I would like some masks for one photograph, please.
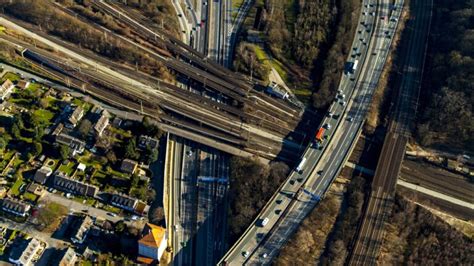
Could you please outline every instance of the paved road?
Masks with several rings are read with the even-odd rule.
[[[174,149],[173,162],[172,166],[174,171],[172,200],[175,207],[172,209],[174,220],[171,226],[173,230],[173,242],[174,257],[173,265],[214,265],[223,254],[225,246],[227,197],[227,181],[229,176],[228,155],[219,152],[211,148],[205,148],[195,143],[179,138],[171,138],[169,143],[173,143]],[[226,182],[215,182],[222,179]]]
[[[397,180],[397,185],[399,185],[431,196],[437,198],[450,202],[457,205],[469,208],[474,210],[474,204],[471,202],[467,202],[451,196],[444,194],[438,192],[418,185],[401,180]]]
[[[303,156],[306,160],[302,173],[294,171],[267,204],[257,218],[221,261],[232,265],[269,263],[299,224],[324,194],[341,169],[349,152],[355,141],[359,131],[385,61],[397,23],[388,19],[380,20],[380,16],[389,17],[389,5],[386,1],[379,6],[373,1],[363,1],[364,7],[361,11],[368,13],[359,17],[359,28],[354,39],[352,47],[354,55],[363,67],[358,67],[354,74],[348,73],[342,76],[340,86],[340,95],[331,106],[329,111],[336,116],[326,117],[320,125],[330,125],[330,129],[326,131],[327,138],[324,142],[321,150],[312,145],[308,147]],[[259,221],[265,218],[269,218],[267,225],[261,227]],[[400,15],[399,10],[391,14],[395,19]],[[368,15],[374,11],[376,15]],[[349,61],[356,60],[350,57]]]

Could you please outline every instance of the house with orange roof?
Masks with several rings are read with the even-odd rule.
[[[147,223],[143,230],[142,238],[138,242],[138,255],[139,253],[138,261],[146,264],[150,264],[159,261],[165,250],[167,245],[166,231],[163,227]]]

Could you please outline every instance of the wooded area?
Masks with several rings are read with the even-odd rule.
[[[171,79],[170,75],[167,69],[162,63],[152,59],[144,53],[116,38],[96,29],[74,17],[70,15],[57,10],[49,0],[25,0],[23,1],[11,2],[9,1],[0,3],[0,8],[3,8],[4,12],[17,18],[38,26],[44,31],[50,34],[58,37],[116,61],[125,62],[132,65],[137,64],[140,69],[146,72],[164,79]]]
[[[178,38],[180,30],[177,17],[176,12],[172,5],[171,0],[126,0],[125,4],[134,8],[138,9],[141,13],[147,17],[153,22],[160,28],[172,34]]]
[[[339,82],[351,44],[357,24],[361,2],[356,0],[344,1],[321,0],[317,1],[277,1],[267,0],[263,14],[264,29],[268,37],[267,44],[274,57],[288,65],[296,65],[306,70],[313,84],[313,106],[317,108],[326,108],[335,96]],[[302,83],[294,85],[298,87]]]
[[[345,262],[349,253],[348,249],[354,236],[356,236],[359,221],[362,214],[362,209],[364,202],[364,195],[363,191],[366,191],[367,182],[366,178],[359,174],[354,174],[347,189],[347,191],[344,197],[343,208],[337,218],[336,223],[327,243],[325,250],[319,260],[322,265],[344,265]]]
[[[286,177],[289,171],[289,167],[285,164],[281,162],[276,162],[272,163],[268,166],[260,164],[250,159],[239,157],[232,157],[230,164],[230,181],[229,199],[230,205],[228,217],[229,231],[229,239],[228,244],[230,245],[236,241],[246,228],[253,220],[264,205],[277,189],[281,183]]]
[[[382,254],[385,254],[379,260],[379,265],[473,265],[474,261],[474,241],[470,239],[450,226],[439,218],[435,216],[427,210],[408,201],[397,193],[391,215],[387,220],[386,229],[387,233],[382,244]]]
[[[295,234],[291,238],[283,247],[274,265],[281,266],[304,265],[315,264],[318,260],[325,247],[327,238],[331,231],[339,210],[341,202],[336,194],[330,194],[319,204],[316,207],[302,223]]]
[[[474,151],[474,81],[474,4],[467,0],[435,0],[434,4],[433,17],[427,59],[421,92],[420,116],[417,128],[417,136],[422,145],[432,146],[441,145],[465,150]]]
[[[270,71],[269,65],[259,59],[257,54],[253,45],[246,42],[240,42],[236,49],[236,57],[234,61],[234,70],[243,73],[262,80],[267,80],[268,75]]]

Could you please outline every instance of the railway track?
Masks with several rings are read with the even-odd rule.
[[[238,108],[231,109],[236,114],[241,117],[246,116],[243,121],[252,123],[252,121],[263,127],[277,132],[285,136],[292,132],[299,122],[299,115],[296,115],[295,112],[289,112],[282,109],[282,112],[278,112],[272,107],[279,102],[276,99],[270,98],[266,101],[262,100],[267,96],[264,93],[254,92],[250,99],[244,98],[240,98],[243,102],[244,113],[238,113]],[[223,83],[215,83],[216,78],[207,80],[207,72],[200,70],[196,71],[196,69],[183,62],[178,60],[166,59],[162,55],[150,53],[150,55],[156,59],[176,69],[180,69],[181,73],[185,73],[189,76],[198,76],[200,77],[199,81],[203,82],[204,86],[214,87],[212,88],[221,87],[220,92],[222,92],[233,99],[239,99],[240,96],[232,91],[220,86]],[[200,102],[208,100],[206,98],[197,96],[199,97],[198,101]],[[72,14],[73,12],[67,9],[61,8],[66,12]],[[231,110],[228,108],[222,108],[222,105],[218,110],[226,109],[227,111]],[[161,82],[162,86],[167,86],[165,82]],[[192,99],[196,102],[198,100]],[[229,86],[232,84],[226,84]]]

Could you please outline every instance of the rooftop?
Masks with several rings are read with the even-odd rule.
[[[148,231],[148,233],[142,237],[139,241],[139,244],[146,245],[144,246],[154,247],[158,248],[160,245],[162,241],[165,236],[165,230],[163,227],[159,226],[149,223],[147,223],[144,229]]]

